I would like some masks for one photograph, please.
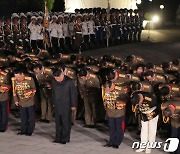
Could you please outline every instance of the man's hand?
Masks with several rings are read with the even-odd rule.
[[[15,105],[18,106],[19,106],[19,102],[15,102]]]

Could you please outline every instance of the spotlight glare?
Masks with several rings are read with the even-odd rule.
[[[141,0],[137,0],[136,2],[137,4],[141,4],[142,1]]]
[[[152,17],[152,21],[154,22],[158,22],[159,20],[159,16],[155,15]]]
[[[164,5],[160,5],[160,9],[164,9]]]

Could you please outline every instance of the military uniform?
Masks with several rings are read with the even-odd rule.
[[[112,91],[108,92],[105,91],[103,86],[102,89],[103,87],[103,94],[102,94],[104,105],[108,118],[108,122],[110,131],[110,135],[109,146],[118,146],[120,145],[122,141],[124,136],[125,124],[124,120],[125,112],[125,108],[127,101],[124,96],[126,96],[127,92],[126,88],[125,88],[121,86],[115,86],[115,87]]]
[[[7,73],[1,71],[0,74],[0,132],[2,132],[6,131],[7,126],[8,122],[8,107],[9,103],[8,105],[9,94],[8,92],[10,88],[9,83],[8,85]]]
[[[79,85],[78,84],[79,88],[80,94],[84,102],[85,112],[85,121],[86,125],[90,126],[94,126],[96,123],[96,105],[98,100],[97,99],[98,93],[100,86],[99,80],[95,74],[89,74],[89,79],[85,80],[84,80],[80,78],[78,79]]]
[[[140,111],[141,117],[141,126],[142,124],[141,131],[141,142],[146,142],[144,143],[151,142],[149,143],[155,142],[157,127],[158,117],[159,119],[158,113],[159,111],[157,102],[155,97],[154,94],[140,91],[139,91],[132,93],[131,98],[132,98],[136,95],[142,95],[143,99],[143,100],[142,104],[136,104],[136,108],[138,105],[138,110]],[[137,152],[141,152],[145,150],[146,150],[147,154],[148,153],[152,152],[150,148],[145,149],[141,149],[141,148],[137,150]],[[137,103],[139,103],[138,101]]]
[[[38,28],[37,24],[31,22],[28,26],[29,31],[30,29],[30,34],[31,48],[34,50],[38,49],[37,48],[38,33]],[[36,17],[32,17],[32,19],[36,19]]]
[[[21,134],[32,135],[32,134],[34,130],[35,124],[34,101],[34,95],[36,91],[36,89],[34,81],[31,77],[25,76],[25,78],[22,82],[18,82],[15,78],[15,77],[12,78],[13,94],[14,102],[18,102],[20,107],[19,106],[20,111],[21,121]]]
[[[64,39],[63,28],[63,24],[64,23],[60,22],[59,21],[57,29],[59,42],[59,48],[62,53],[64,49]],[[58,18],[58,20],[64,17],[61,15],[59,15]]]
[[[53,20],[50,24],[49,28],[50,30],[50,34],[52,47],[54,52],[57,53],[58,51],[58,24],[55,22]],[[56,16],[51,17],[57,19],[57,16]]]
[[[52,118],[52,111],[51,94],[51,77],[44,72],[40,74],[35,74],[36,78],[38,82],[38,86],[39,88],[38,90],[40,95],[41,107],[41,120],[46,120],[50,121]]]
[[[163,108],[161,109],[168,107],[170,104],[175,110],[170,119],[171,121],[170,120],[171,124],[171,138],[178,138],[179,140],[180,136],[180,111],[179,104],[180,106],[180,101],[168,101],[164,103],[163,103],[161,107]],[[178,146],[178,149],[173,153],[178,154],[180,153],[180,146]],[[165,121],[163,122],[167,122],[169,121]],[[169,120],[169,117],[168,118]]]

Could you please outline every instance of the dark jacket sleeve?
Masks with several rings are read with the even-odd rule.
[[[74,84],[72,80],[71,79],[69,83],[70,85],[70,96],[71,100],[70,98],[71,102],[71,107],[76,107],[77,106],[77,102],[78,98],[77,97],[77,89]]]

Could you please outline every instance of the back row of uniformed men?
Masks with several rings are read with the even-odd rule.
[[[100,12],[90,13],[86,13],[80,14],[78,11],[77,14],[51,13],[49,19],[49,28],[52,51],[54,52],[73,51],[73,50],[77,52],[80,50],[91,49],[92,47],[105,46],[108,37],[110,44],[118,44],[122,41],[132,41],[141,40],[141,36],[143,17],[142,12],[135,10],[130,10],[124,9],[116,10],[114,9],[111,13],[109,20],[105,9]],[[2,17],[0,20],[0,39],[5,41],[8,44],[11,39],[16,44],[20,43],[19,40],[20,38],[23,42],[24,46],[27,45],[27,41],[30,40],[31,46],[32,49],[36,50],[37,48],[44,49],[45,47],[43,40],[44,29],[43,24],[43,14],[39,15],[38,13],[27,13],[26,15],[23,13],[18,14],[14,13],[11,18],[7,18],[3,21]],[[108,34],[110,31],[110,35]]]
[[[82,119],[83,105],[85,110],[85,127],[95,128],[97,120],[105,120],[105,114],[102,101],[103,101],[109,119],[109,123],[112,127],[111,131],[113,132],[114,118],[117,120],[117,124],[121,124],[121,132],[117,132],[117,137],[121,139],[110,138],[110,142],[107,146],[119,147],[123,137],[124,127],[124,114],[127,119],[127,124],[131,125],[133,121],[130,101],[132,98],[133,106],[133,111],[141,115],[140,118],[143,127],[147,124],[146,122],[151,120],[159,114],[161,104],[168,101],[178,110],[180,91],[180,60],[176,59],[171,62],[165,62],[158,66],[151,63],[146,64],[143,58],[133,55],[129,56],[124,59],[118,57],[106,55],[100,58],[86,57],[80,54],[72,55],[74,54],[68,55],[59,54],[59,57],[51,59],[47,51],[43,50],[37,55],[33,54],[28,54],[24,52],[18,46],[17,50],[17,54],[6,56],[9,58],[1,58],[0,63],[2,68],[1,73],[1,94],[2,100],[0,104],[3,115],[1,118],[1,131],[5,131],[7,122],[7,112],[6,114],[7,101],[11,99],[7,95],[10,89],[7,78],[8,73],[11,77],[13,73],[16,76],[12,78],[12,88],[15,104],[21,106],[21,119],[22,123],[21,130],[21,134],[32,135],[34,123],[33,118],[29,119],[31,123],[27,129],[23,124],[26,122],[25,116],[26,110],[33,113],[34,99],[33,99],[35,92],[37,101],[36,106],[41,108],[41,116],[40,121],[49,123],[52,117],[51,88],[51,83],[53,68],[60,67],[66,75],[73,79],[75,84],[79,91],[80,98],[82,98],[83,102],[82,104],[79,100],[77,117]],[[24,76],[23,72],[15,68],[24,69],[28,75],[34,78]],[[179,127],[179,121],[174,119],[173,124],[174,130],[174,122],[178,129]],[[163,111],[163,116],[160,116],[160,121],[166,121]],[[151,136],[151,141],[155,141],[155,131]],[[141,100],[141,95],[144,99],[143,103],[138,103],[137,100]],[[101,88],[102,84],[103,100],[101,96]],[[152,126],[156,129],[156,122]],[[157,103],[151,101],[155,99]],[[125,114],[125,106],[127,110]],[[160,128],[163,129],[161,123]],[[147,137],[147,132],[144,132]],[[122,111],[120,114],[118,110]],[[158,116],[156,120],[157,123]]]

